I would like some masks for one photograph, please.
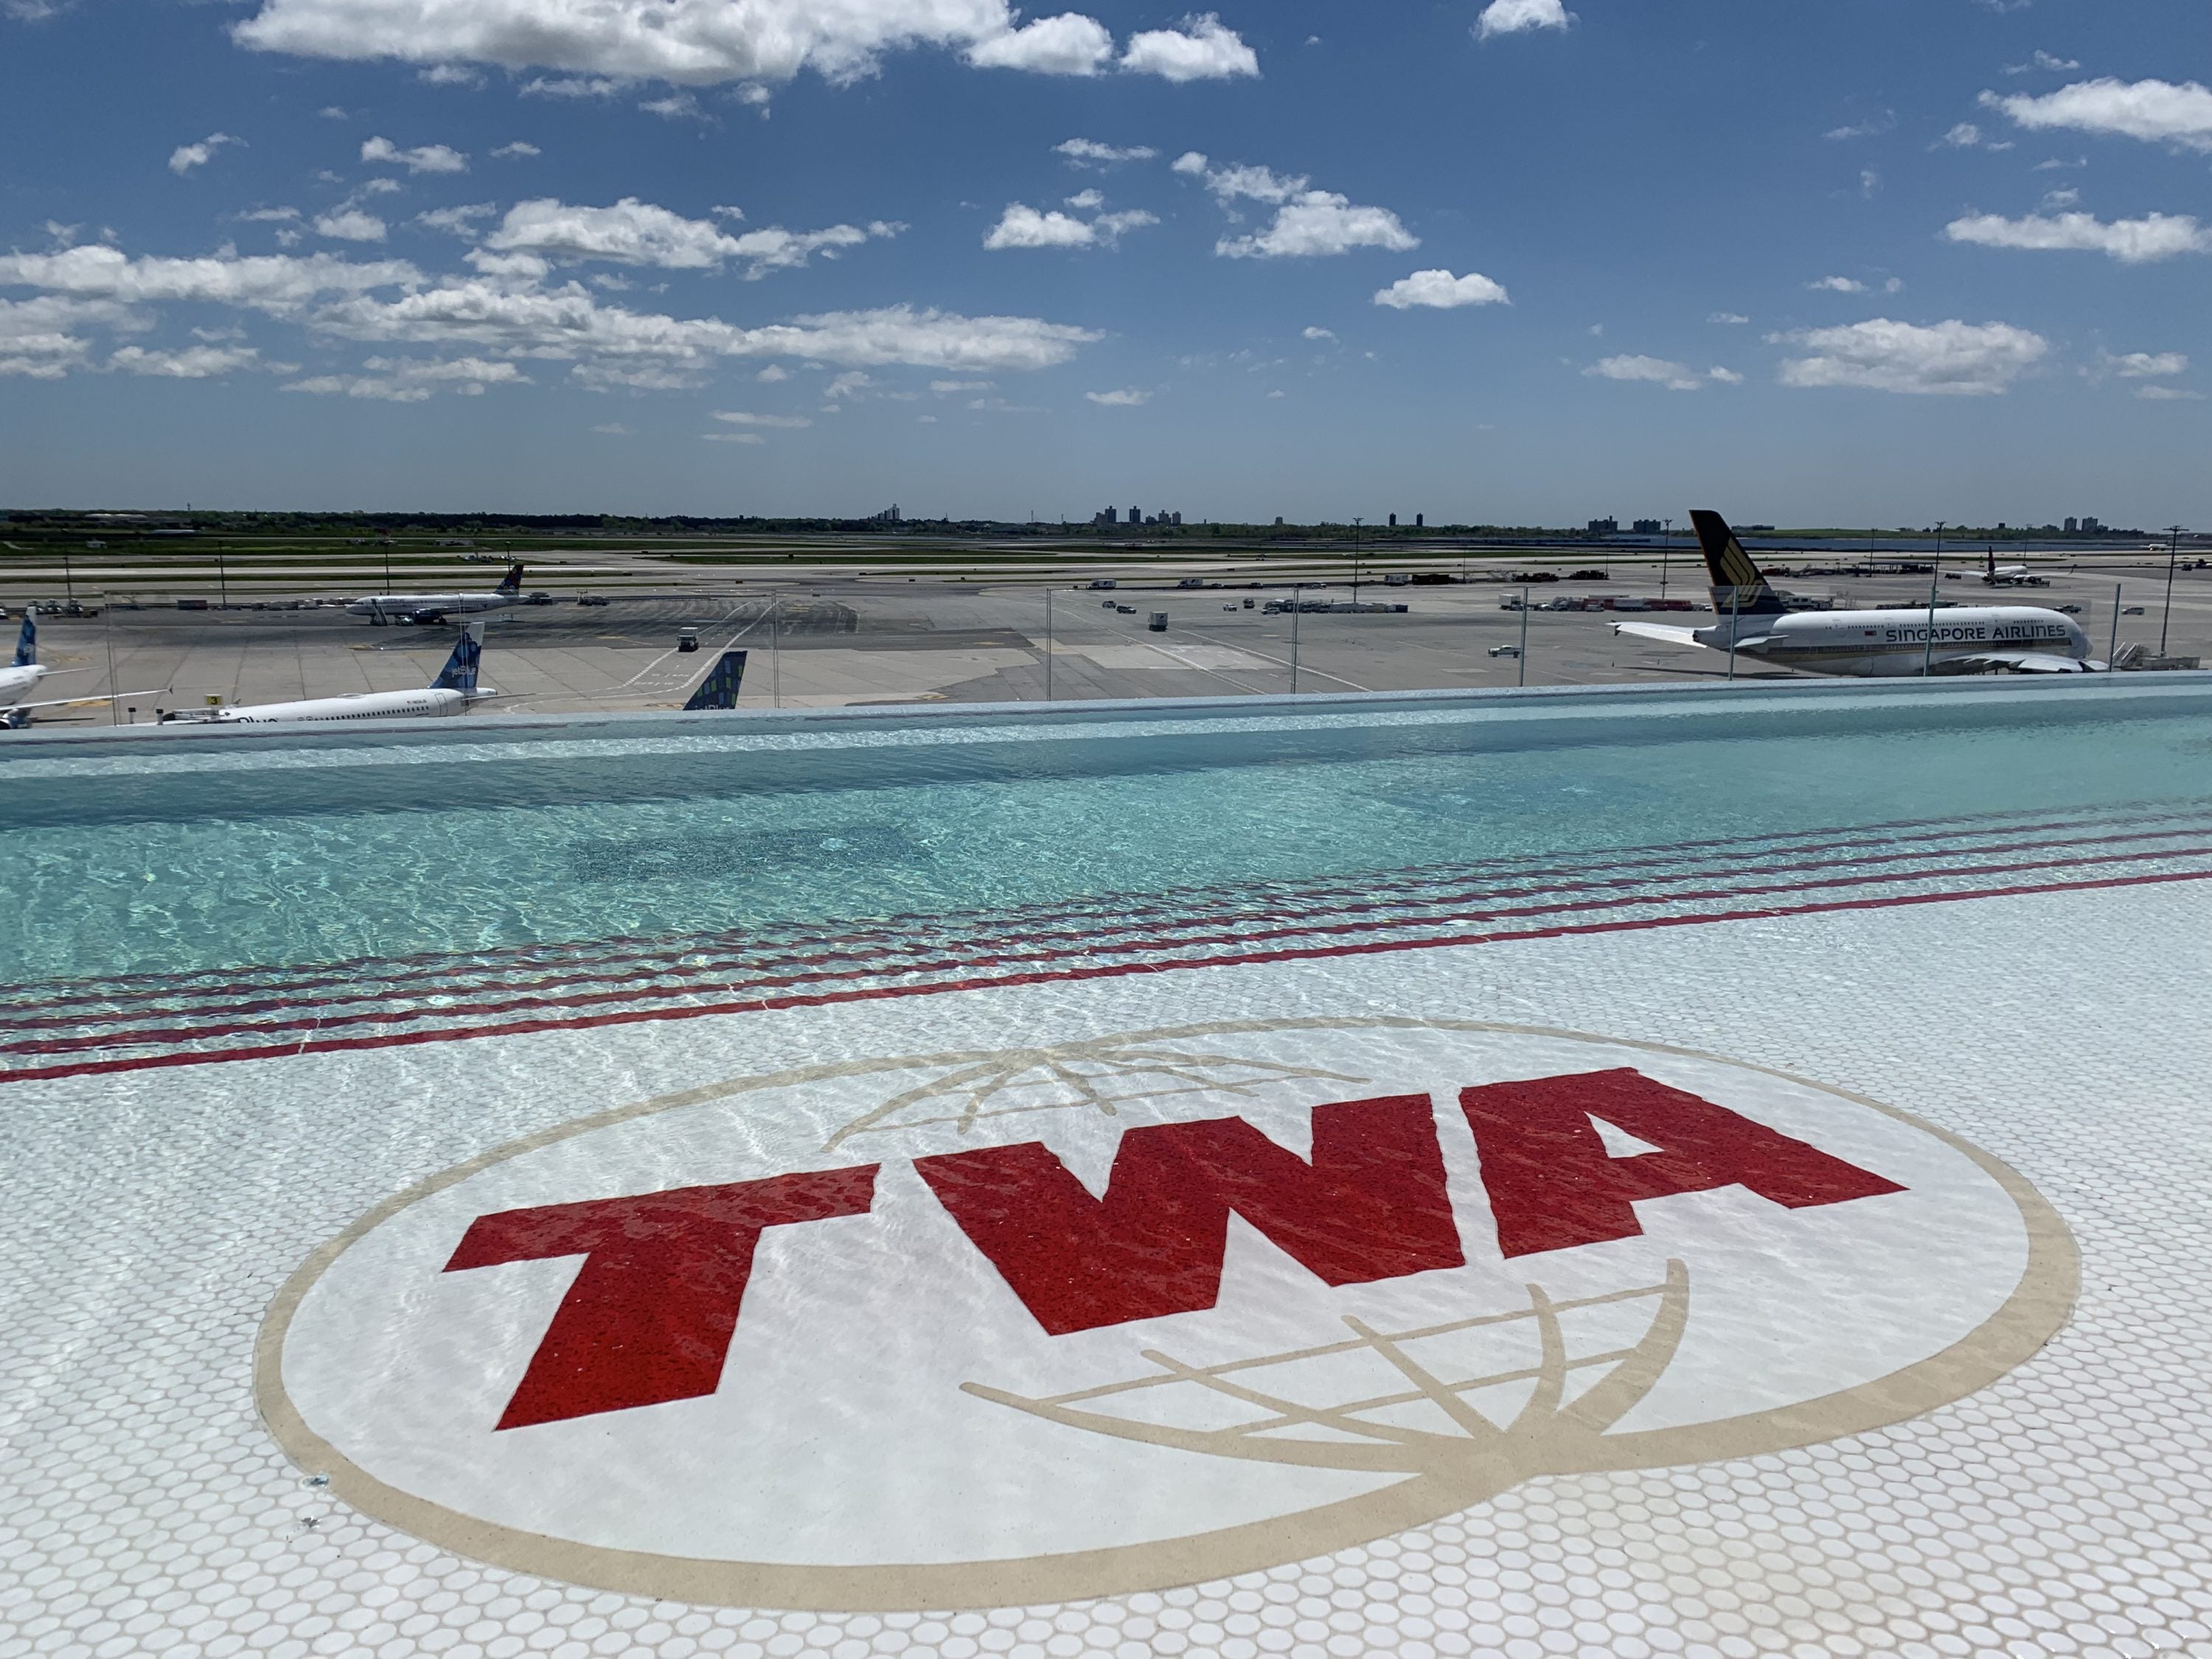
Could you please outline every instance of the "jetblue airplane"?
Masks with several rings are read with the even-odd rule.
[[[162,723],[214,724],[327,721],[410,716],[448,716],[462,714],[476,700],[499,695],[489,688],[478,689],[477,678],[482,653],[483,622],[467,623],[449,658],[430,686],[421,690],[364,693],[276,703],[167,711],[160,716]]]
[[[686,711],[733,709],[737,702],[748,654],[744,649],[726,651],[702,679],[684,707]]]
[[[26,609],[11,665],[0,668],[0,728],[16,729],[30,725],[33,710],[49,708],[84,706],[113,702],[125,696],[151,696],[158,694],[152,691],[27,702],[21,696],[35,689],[44,678],[52,675],[82,672],[84,669],[51,669],[37,662],[37,635],[34,606]]]
[[[523,563],[512,563],[496,588],[490,593],[391,594],[366,597],[347,606],[347,614],[368,617],[380,626],[388,622],[429,624],[444,621],[448,614],[470,614],[505,611],[522,604]]]
[[[2106,665],[2089,660],[2090,644],[2085,631],[2069,616],[2051,609],[2021,606],[1929,607],[1790,613],[1719,514],[1698,509],[1691,514],[1711,574],[1714,608],[1721,620],[1711,627],[1685,628],[1638,622],[1616,622],[1615,633],[1727,653],[1731,648],[1743,659],[1824,674],[1857,678],[1989,672],[2078,672],[2103,671]]]

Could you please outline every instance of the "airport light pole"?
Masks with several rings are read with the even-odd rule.
[[[2166,653],[2172,600],[2179,537],[2184,527],[2177,525],[2170,528],[2169,562],[2162,617],[2160,654],[2163,658]]]
[[[1662,543],[1662,565],[1661,599],[1665,600],[1671,560],[1671,538],[1672,518],[1665,520],[1665,534]]]
[[[1525,686],[1528,629],[1528,605],[1529,591],[1525,586],[1522,592],[1520,648],[1516,659],[1517,672],[1516,685]]]
[[[1352,521],[1354,527],[1354,568],[1352,585],[1352,600],[1355,605],[1358,602],[1360,582],[1361,533],[1364,520],[1356,516]]]
[[[1923,645],[1923,678],[1932,676],[1932,645],[1943,534],[1946,526],[1945,521],[1938,521],[1936,529],[1936,548],[1931,567],[1930,589]]]
[[[1046,632],[1045,689],[1047,703],[1053,702],[1053,588],[1049,585],[1045,592]]]
[[[2117,635],[2122,606],[2122,586],[2116,583],[2112,607],[2106,671],[2111,672],[2114,666],[2117,655]]]
[[[1292,656],[1291,668],[1291,695],[1297,695],[1299,671],[1299,623],[1302,608],[1302,583],[1293,582],[1292,586]]]

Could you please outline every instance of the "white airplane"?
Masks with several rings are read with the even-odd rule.
[[[422,690],[363,693],[276,703],[166,711],[160,717],[161,723],[211,724],[314,722],[412,716],[432,717],[461,715],[475,700],[499,695],[489,688],[478,689],[477,676],[482,653],[483,622],[467,623],[447,661],[430,686]]]
[[[80,707],[115,702],[125,696],[149,696],[159,694],[151,691],[63,699],[21,701],[21,694],[31,691],[49,676],[86,672],[81,669],[51,669],[37,662],[36,607],[26,608],[11,665],[0,668],[0,728],[16,729],[30,725],[33,710],[52,708]]]
[[[522,604],[523,563],[511,563],[497,587],[491,592],[427,594],[388,594],[367,597],[346,606],[347,614],[367,617],[380,626],[386,623],[439,623],[450,614],[472,614],[505,611]]]
[[[2103,671],[2106,665],[2087,659],[2091,645],[2084,630],[2069,617],[2053,610],[2027,606],[1930,607],[1790,613],[1720,514],[1702,509],[1691,514],[1711,574],[1715,611],[1722,619],[1711,627],[1684,628],[1637,622],[1614,623],[1615,633],[1728,653],[1753,660],[1830,676],[1881,677],[1990,672],[2077,672]]]
[[[1996,566],[1992,550],[1988,556],[1982,580],[1986,586],[2048,586],[2047,579],[2033,572],[2030,567],[2024,564]]]

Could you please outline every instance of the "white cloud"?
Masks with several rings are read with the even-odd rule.
[[[219,149],[229,146],[243,146],[243,140],[222,132],[216,132],[197,143],[180,146],[173,151],[167,164],[172,172],[181,176],[196,167],[205,165]]]
[[[591,428],[592,432],[604,434],[622,436],[635,435],[634,429],[621,422],[610,422],[593,425]]]
[[[852,371],[836,375],[825,388],[824,398],[832,400],[841,398],[855,396],[862,390],[872,385],[872,378],[864,372]]]
[[[1846,294],[1862,294],[1868,291],[1866,284],[1855,279],[1839,276],[1831,276],[1807,283],[1808,289]]]
[[[1778,374],[1782,385],[1801,387],[1857,387],[1906,394],[1945,395],[1999,395],[2047,355],[2050,343],[2037,333],[1999,322],[1974,325],[1954,319],[1929,327],[1879,319],[1845,326],[1800,331],[1769,338],[1805,348],[1810,355],[1784,361]]]
[[[1341,254],[1355,247],[1373,246],[1403,252],[1420,245],[1389,209],[1354,205],[1344,195],[1309,188],[1305,175],[1278,175],[1264,166],[1238,165],[1216,168],[1204,154],[1192,150],[1177,158],[1170,170],[1200,179],[1226,210],[1238,198],[1280,204],[1273,221],[1260,232],[1217,241],[1216,253],[1227,258],[1313,257]]]
[[[2142,218],[2105,222],[2085,212],[2068,212],[2053,216],[2031,216],[2012,221],[1996,215],[1968,216],[1948,223],[1944,233],[1948,240],[1986,246],[2042,251],[2084,251],[2102,252],[2124,264],[2148,263],[2185,253],[2212,252],[2212,231],[2191,216],[2152,213]]]
[[[297,222],[301,216],[299,209],[288,206],[279,206],[241,212],[234,216],[241,222],[265,222],[287,223]]]
[[[768,440],[757,432],[738,431],[735,432],[712,432],[700,434],[703,441],[750,446],[764,445]]]
[[[931,380],[928,389],[931,392],[939,395],[948,395],[958,393],[987,392],[993,389],[994,382],[988,380],[962,380],[941,379]]]
[[[1021,203],[1009,204],[997,224],[985,236],[982,246],[989,250],[1090,246],[1095,242],[1097,233],[1089,222],[1054,210],[1041,212]]]
[[[472,239],[475,234],[472,221],[489,216],[498,210],[493,202],[453,206],[425,211],[416,216],[414,222],[428,228],[443,231]]]
[[[2138,387],[2134,395],[2139,399],[2156,401],[2172,401],[2177,400],[2203,401],[2206,394],[2194,390],[2157,385],[2147,385]]]
[[[404,150],[383,137],[374,137],[362,143],[359,160],[368,164],[404,165],[410,173],[456,173],[467,170],[467,155],[445,144],[432,144]]]
[[[388,287],[412,289],[422,285],[422,275],[410,263],[393,259],[359,264],[325,254],[190,258],[131,258],[112,247],[89,245],[47,254],[0,254],[0,286],[30,287],[83,298],[131,304],[167,301],[225,304],[288,315],[326,295],[356,295]]]
[[[1410,234],[1390,210],[1353,204],[1341,194],[1310,190],[1280,208],[1273,223],[1257,234],[1217,241],[1216,253],[1227,257],[1287,258],[1339,255],[1358,247],[1370,246],[1403,252],[1419,246],[1419,239]]]
[[[788,323],[744,329],[713,318],[690,319],[634,312],[601,302],[578,283],[548,291],[485,277],[451,282],[385,301],[362,297],[325,307],[316,320],[330,331],[363,340],[461,344],[517,355],[579,361],[578,378],[586,383],[672,387],[695,384],[721,359],[776,358],[856,367],[901,365],[956,372],[1008,372],[1054,367],[1103,337],[1094,331],[1012,315],[972,317],[904,306],[801,316]]]
[[[1108,167],[1132,161],[1152,160],[1158,153],[1154,149],[1144,146],[1118,147],[1085,138],[1078,137],[1066,140],[1054,147],[1055,152],[1066,158],[1072,166]]]
[[[691,119],[703,122],[708,119],[700,107],[695,96],[687,91],[678,91],[663,97],[640,102],[638,108],[642,112],[654,114],[666,119]]]
[[[1152,395],[1152,392],[1133,388],[1125,388],[1102,392],[1086,392],[1084,395],[1087,400],[1102,406],[1121,408],[1140,406],[1149,402]]]
[[[1102,191],[1095,188],[1089,188],[1065,198],[1064,204],[1079,210],[1095,210],[1103,206],[1105,199]]]
[[[730,82],[782,82],[809,69],[838,84],[874,74],[887,52],[927,46],[999,55],[1013,65],[1065,74],[1092,30],[1103,36],[1103,27],[1072,13],[1019,27],[1008,0],[492,0],[478,4],[434,4],[427,0],[263,0],[258,14],[234,27],[234,36],[247,48],[341,60],[388,58],[419,64],[489,63],[511,70],[548,70],[564,78],[535,81],[523,89],[544,95],[600,95],[598,82],[665,81],[692,88]],[[1182,60],[1164,46],[1146,49],[1166,62],[1231,61],[1249,51],[1211,19],[1187,22]]]
[[[1944,148],[1963,149],[1978,149],[1993,152],[2008,151],[2014,147],[2011,141],[1993,141],[1987,138],[1979,126],[1972,122],[1961,122],[1955,125],[1931,146],[1930,149]]]
[[[2169,351],[2159,353],[2137,352],[2105,357],[2104,363],[2110,372],[2125,379],[2161,378],[2176,376],[2187,373],[2191,359],[2184,353]]]
[[[748,411],[712,411],[712,418],[736,426],[785,429],[803,428],[812,425],[811,418],[802,416],[784,416],[759,414]]]
[[[537,146],[526,141],[517,140],[498,147],[489,152],[496,159],[514,159],[535,157],[541,155],[543,151]]]
[[[252,348],[203,345],[173,351],[153,350],[130,345],[112,353],[108,367],[138,375],[194,380],[218,377],[238,369],[258,366],[258,352]]]
[[[334,240],[381,242],[386,240],[387,227],[382,219],[357,208],[340,207],[320,215],[313,221],[313,228],[319,234]]]
[[[1884,109],[1858,123],[1843,125],[1826,131],[1823,137],[1831,141],[1846,141],[1860,137],[1879,136],[1894,129],[1897,118],[1893,111]]]
[[[1375,293],[1372,303],[1402,310],[1416,307],[1449,308],[1510,303],[1506,289],[1488,277],[1474,272],[1457,277],[1447,269],[1417,271]]]
[[[988,250],[1094,247],[1113,246],[1125,230],[1158,222],[1155,216],[1139,210],[1105,215],[1087,222],[1053,209],[1041,212],[1021,203],[1009,204],[997,224],[987,234],[982,245]]]
[[[1310,341],[1335,341],[1338,337],[1333,331],[1316,325],[1309,325],[1303,330],[1303,337]]]
[[[1741,384],[1744,378],[1741,374],[1717,365],[1707,371],[1707,377],[1715,382],[1729,385]]]
[[[282,391],[326,396],[339,395],[364,399],[402,403],[422,402],[445,389],[463,396],[481,396],[489,385],[528,384],[528,379],[514,362],[471,357],[452,360],[424,360],[372,357],[363,366],[373,373],[364,375],[347,374],[313,377],[284,385]]]
[[[508,210],[500,227],[486,238],[486,247],[500,251],[529,252],[574,259],[598,258],[666,269],[717,269],[732,258],[745,262],[747,278],[757,278],[770,270],[803,266],[817,252],[833,258],[839,250],[898,234],[904,226],[877,221],[866,228],[843,224],[813,232],[794,233],[773,226],[732,236],[708,221],[688,219],[665,208],[626,197],[610,207],[572,206],[552,198],[523,201]]]
[[[1541,29],[1566,30],[1575,20],[1575,15],[1567,10],[1562,0],[1492,0],[1480,15],[1474,29],[1478,38],[1486,40],[1496,36]]]
[[[771,384],[781,382],[790,378],[789,371],[776,364],[771,364],[758,371],[755,378],[758,382]]]
[[[1037,20],[976,41],[968,51],[967,60],[975,67],[1013,69],[1063,76],[1090,76],[1098,74],[1114,55],[1112,33],[1095,19],[1075,12]]]
[[[2059,58],[2047,52],[2039,49],[2033,53],[2029,63],[2005,66],[2004,72],[2008,75],[2020,75],[2039,70],[2062,72],[2078,70],[2081,67],[2080,61]]]
[[[627,83],[624,80],[602,76],[583,77],[572,76],[553,77],[538,76],[526,82],[520,88],[520,95],[574,100],[611,97],[623,90]]]
[[[2164,143],[2200,152],[2212,152],[2212,89],[2195,82],[2176,84],[2153,78],[2130,83],[2108,77],[2075,83],[2044,95],[1982,94],[1984,106],[2001,111],[2021,127],[2032,130],[2065,129]]]
[[[1203,153],[1193,151],[1184,153],[1171,164],[1171,172],[1201,179],[1208,188],[1224,204],[1241,198],[1279,204],[1306,189],[1310,181],[1306,175],[1278,175],[1264,166],[1239,165],[1215,169]]]
[[[1642,355],[1623,355],[1603,359],[1589,366],[1582,372],[1587,376],[1624,381],[1656,384],[1675,392],[1698,391],[1704,382],[1685,364]]]
[[[1223,26],[1216,14],[1186,17],[1181,28],[1139,32],[1131,37],[1119,63],[1123,71],[1155,75],[1176,83],[1260,75],[1256,55],[1235,32]]]
[[[1716,312],[1710,314],[1707,319],[1710,324],[1730,325],[1747,325],[1751,319],[1747,314],[1726,312]]]
[[[144,328],[146,320],[114,300],[59,295],[45,295],[21,301],[0,301],[0,375],[46,380],[61,379],[72,369],[88,366],[91,342],[81,331],[93,326],[118,331]]]
[[[481,88],[484,83],[484,78],[479,72],[461,65],[448,64],[440,64],[420,71],[417,78],[425,84],[445,86],[459,86],[472,88]]]

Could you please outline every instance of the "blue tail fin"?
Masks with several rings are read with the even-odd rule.
[[[1711,573],[1716,614],[1749,616],[1784,614],[1786,607],[1720,514],[1705,510],[1692,510],[1692,519]]]
[[[737,702],[748,653],[744,650],[726,651],[698,686],[685,706],[685,710],[733,709]]]
[[[499,593],[510,596],[519,596],[525,574],[525,567],[520,562],[511,563],[495,591]]]
[[[432,683],[432,689],[458,690],[466,695],[474,695],[477,689],[477,678],[482,653],[482,625],[479,622],[465,628],[444,667]]]
[[[14,656],[13,665],[20,667],[34,665],[36,658],[35,610],[27,607]]]

